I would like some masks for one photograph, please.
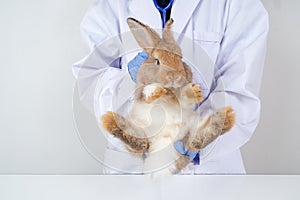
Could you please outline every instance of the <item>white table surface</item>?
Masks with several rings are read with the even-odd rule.
[[[194,199],[249,200],[267,199],[278,200],[296,200],[300,199],[300,175],[261,175],[231,176],[227,175],[223,176],[216,175],[178,176],[169,177],[162,180],[155,180],[142,176],[127,176],[83,175],[2,175],[0,178],[0,200],[6,200],[19,199],[26,200],[63,199],[65,200],[70,199],[74,200],[81,199],[91,200],[114,199],[130,200],[137,199],[145,200],[170,199]]]

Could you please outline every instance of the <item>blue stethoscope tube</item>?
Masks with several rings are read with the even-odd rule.
[[[162,28],[164,28],[166,23],[166,13],[171,7],[174,1],[175,0],[170,0],[169,4],[164,8],[163,8],[158,5],[156,0],[153,0],[154,3],[156,8],[161,12],[162,12]]]

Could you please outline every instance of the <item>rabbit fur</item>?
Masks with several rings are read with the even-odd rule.
[[[162,34],[162,38],[150,27],[132,18],[128,18],[127,22],[131,31],[137,42],[147,53],[149,57],[142,65],[139,69],[137,78],[136,89],[134,95],[134,103],[131,111],[126,117],[114,112],[108,112],[101,117],[102,125],[105,130],[122,141],[130,152],[138,156],[143,156],[144,160],[144,172],[156,173],[155,171],[163,170],[166,173],[178,173],[191,162],[189,157],[178,153],[173,146],[174,141],[181,140],[189,151],[198,151],[205,147],[219,136],[229,131],[235,123],[235,115],[232,107],[225,107],[220,109],[208,116],[202,117],[193,110],[193,105],[199,103],[203,100],[200,86],[192,82],[193,77],[190,67],[182,61],[182,53],[180,48],[174,38],[171,28],[173,21],[171,18],[166,24]]]

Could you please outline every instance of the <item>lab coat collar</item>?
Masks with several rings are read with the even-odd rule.
[[[152,0],[131,0],[131,2],[129,5],[129,6],[130,17],[132,17],[143,23],[148,25],[152,28],[157,29],[161,29],[161,20],[160,15],[154,4]]]
[[[146,24],[155,29],[161,29],[161,19],[159,11],[156,8],[152,0],[131,0],[131,2],[129,5],[129,9],[131,16],[132,17]],[[174,0],[173,6],[172,7],[171,16],[174,20],[173,29],[173,31],[180,33],[182,33],[183,29],[184,29],[186,24],[191,17],[198,4],[202,1],[200,0]]]

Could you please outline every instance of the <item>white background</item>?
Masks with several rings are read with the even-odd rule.
[[[101,165],[89,155],[80,142],[74,127],[72,105],[72,97],[74,82],[71,70],[72,64],[87,54],[80,36],[79,27],[80,22],[88,6],[93,1],[73,0],[60,0],[44,1],[30,0],[26,1],[14,0],[1,0],[0,5],[0,56],[1,60],[0,73],[0,174],[7,174],[37,174],[97,174],[101,172]],[[300,107],[299,82],[300,22],[300,2],[296,0],[264,0],[263,2],[270,15],[270,33],[266,63],[261,92],[262,110],[260,123],[251,141],[243,147],[244,160],[248,173],[274,174],[291,174],[300,173],[300,153],[299,148],[300,136],[299,132],[300,126],[299,117]]]

